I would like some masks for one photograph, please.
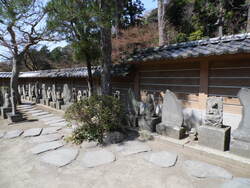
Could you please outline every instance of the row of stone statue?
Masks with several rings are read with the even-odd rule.
[[[223,97],[208,97],[207,101],[205,118],[201,126],[197,127],[195,131],[197,132],[199,144],[215,149],[223,151],[229,150],[235,154],[250,158],[250,90],[246,88],[243,88],[239,91],[238,96],[243,107],[242,115],[242,119],[237,129],[231,134],[231,127],[223,125]],[[163,98],[163,103],[155,104],[154,95],[147,93],[141,101],[137,101],[133,92],[129,89],[128,98],[129,96],[128,105],[128,121],[131,126],[138,126],[142,129],[152,132],[156,131],[157,133],[177,139],[182,139],[189,134],[184,125],[184,118],[182,106],[174,93],[168,90],[166,92]]]
[[[25,100],[33,101],[34,102],[39,103],[50,106],[54,108],[66,110],[72,103],[79,101],[87,97],[88,97],[88,89],[82,90],[74,88],[70,88],[68,84],[64,84],[63,87],[64,88],[58,87],[54,84],[48,86],[45,84],[40,85],[37,81],[35,84],[21,85],[20,85],[18,89],[22,99]]]

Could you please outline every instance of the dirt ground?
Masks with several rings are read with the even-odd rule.
[[[79,148],[79,153],[75,161],[68,165],[60,168],[55,167],[39,161],[39,155],[34,155],[29,151],[34,145],[27,140],[30,139],[21,137],[13,139],[0,139],[0,188],[89,188],[176,188],[220,188],[226,180],[213,178],[201,179],[189,176],[182,168],[184,160],[196,160],[205,162],[219,166],[224,168],[236,177],[241,177],[250,178],[250,168],[231,163],[222,159],[215,159],[200,153],[163,140],[155,140],[146,142],[152,149],[152,151],[166,151],[178,154],[178,161],[174,167],[166,168],[160,168],[144,160],[145,153],[141,153],[128,156],[123,156],[115,152],[114,145],[107,146],[106,149],[112,151],[116,154],[116,160],[112,163],[92,168],[85,168],[82,164],[81,160],[84,153],[88,148],[86,142],[80,146],[75,146],[67,143],[65,147],[74,147]],[[0,131],[5,131],[17,129],[25,130],[29,128],[38,127],[47,127],[43,122],[32,120],[9,126],[6,120],[0,120]]]

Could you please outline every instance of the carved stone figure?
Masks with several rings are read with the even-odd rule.
[[[68,84],[64,84],[62,98],[63,96],[64,103],[69,103],[71,99],[71,92],[69,88]]]
[[[158,124],[156,127],[156,129],[157,133],[165,135],[173,138],[180,139],[184,137],[185,135],[185,130],[183,126],[183,122],[184,120],[183,116],[182,109],[181,105],[176,96],[174,93],[168,90],[167,90],[165,94],[163,103],[162,112],[162,123]]]
[[[77,101],[81,101],[83,98],[82,92],[83,91],[79,90],[77,96]]]
[[[56,87],[54,83],[52,86],[51,94],[53,103],[54,102],[58,101],[57,100],[56,93]]]
[[[46,85],[44,84],[42,84],[42,99],[47,99]]]
[[[4,108],[8,108],[11,107],[11,103],[9,93],[7,92],[5,92],[4,97],[4,102],[3,106]]]
[[[52,101],[52,94],[51,87],[48,87],[47,92],[47,99],[50,101]]]
[[[127,116],[128,124],[132,127],[136,127],[138,124],[139,111],[140,105],[139,101],[137,101],[134,93],[132,89],[129,89],[128,92],[127,111],[128,115]]]
[[[113,95],[115,98],[120,99],[120,91],[115,91],[115,93]]]
[[[88,90],[83,90],[82,95],[83,99],[87,98],[89,94]]]
[[[231,143],[230,148],[231,152],[235,153],[235,154],[250,158],[250,89],[244,88],[243,88],[239,91],[238,96],[239,97],[242,107],[243,105],[242,117],[241,121],[237,129],[232,133],[232,137],[233,139]]]
[[[209,97],[207,100],[207,105],[206,114],[205,125],[216,127],[222,127],[223,123],[223,98],[221,97]]]
[[[73,88],[72,91],[72,102],[77,102],[77,93],[75,88]]]

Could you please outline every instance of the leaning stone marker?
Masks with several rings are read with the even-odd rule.
[[[152,153],[145,155],[144,159],[160,167],[171,167],[175,165],[178,157],[177,154],[171,153],[165,151],[161,151],[161,152]]]
[[[71,149],[60,149],[53,151],[48,152],[41,157],[40,160],[44,162],[55,166],[60,167],[70,164],[71,162],[75,160],[78,154],[78,150],[77,149],[73,149],[69,148]]]
[[[250,186],[250,179],[244,178],[234,178],[234,179],[227,182],[222,185],[221,188],[249,188]]]
[[[230,151],[235,154],[238,155],[245,157],[250,158],[250,89],[244,88],[239,91],[238,96],[243,107],[242,118],[238,128],[232,133],[232,137],[233,139],[230,146]]]
[[[116,159],[115,155],[111,152],[108,151],[104,149],[100,149],[102,150],[93,151],[89,151],[84,154],[82,161],[84,166],[90,168],[91,168],[102,165],[110,163],[116,160]]]
[[[4,138],[10,139],[15,138],[21,136],[21,134],[24,132],[21,130],[15,130],[7,132],[4,136]]]
[[[42,131],[42,128],[34,128],[26,130],[25,129],[23,136],[26,137],[31,137],[40,135]]]
[[[188,160],[184,162],[183,167],[186,173],[192,176],[199,178],[216,178],[231,179],[233,178],[232,174],[220,167],[208,164],[203,162],[191,160]]]
[[[184,127],[182,127],[184,119],[183,116],[182,109],[181,105],[178,100],[174,93],[168,90],[167,90],[165,94],[163,103],[162,112],[162,123],[158,124],[156,127],[156,132],[160,134],[164,135],[177,139],[182,139],[185,135],[185,131]]]
[[[56,149],[62,147],[64,145],[62,141],[56,141],[52,142],[49,142],[40,144],[31,149],[31,152],[34,154],[39,154],[47,151]]]

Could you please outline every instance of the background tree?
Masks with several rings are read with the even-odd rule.
[[[74,51],[76,59],[82,62],[86,62],[88,73],[88,80],[89,94],[92,95],[93,91],[93,82],[91,66],[93,62],[99,58],[99,30],[96,24],[95,14],[97,4],[93,1],[89,0],[74,0],[70,1],[66,0],[53,0],[48,3],[47,8],[49,12],[47,21],[49,30],[54,32],[61,36],[61,39],[67,40],[71,45]],[[55,50],[54,55],[58,56],[59,55]],[[57,59],[59,57],[54,57]]]
[[[12,61],[12,74],[10,84],[11,97],[12,109],[12,114],[15,115],[16,113],[16,103],[21,100],[18,95],[18,88],[17,90],[18,82],[18,78],[21,64],[26,54],[30,47],[37,44],[41,41],[50,40],[49,33],[45,31],[42,22],[45,17],[46,13],[43,9],[44,5],[41,1],[35,0],[20,0],[16,1],[10,0],[0,0],[0,45],[4,47],[7,52],[4,55],[2,52],[1,56],[8,59]]]
[[[168,5],[169,1],[170,0],[158,0],[158,22],[159,38],[159,44],[160,46],[165,44],[167,40],[166,33],[167,35],[167,30],[166,25],[167,27],[166,13],[166,9]]]

